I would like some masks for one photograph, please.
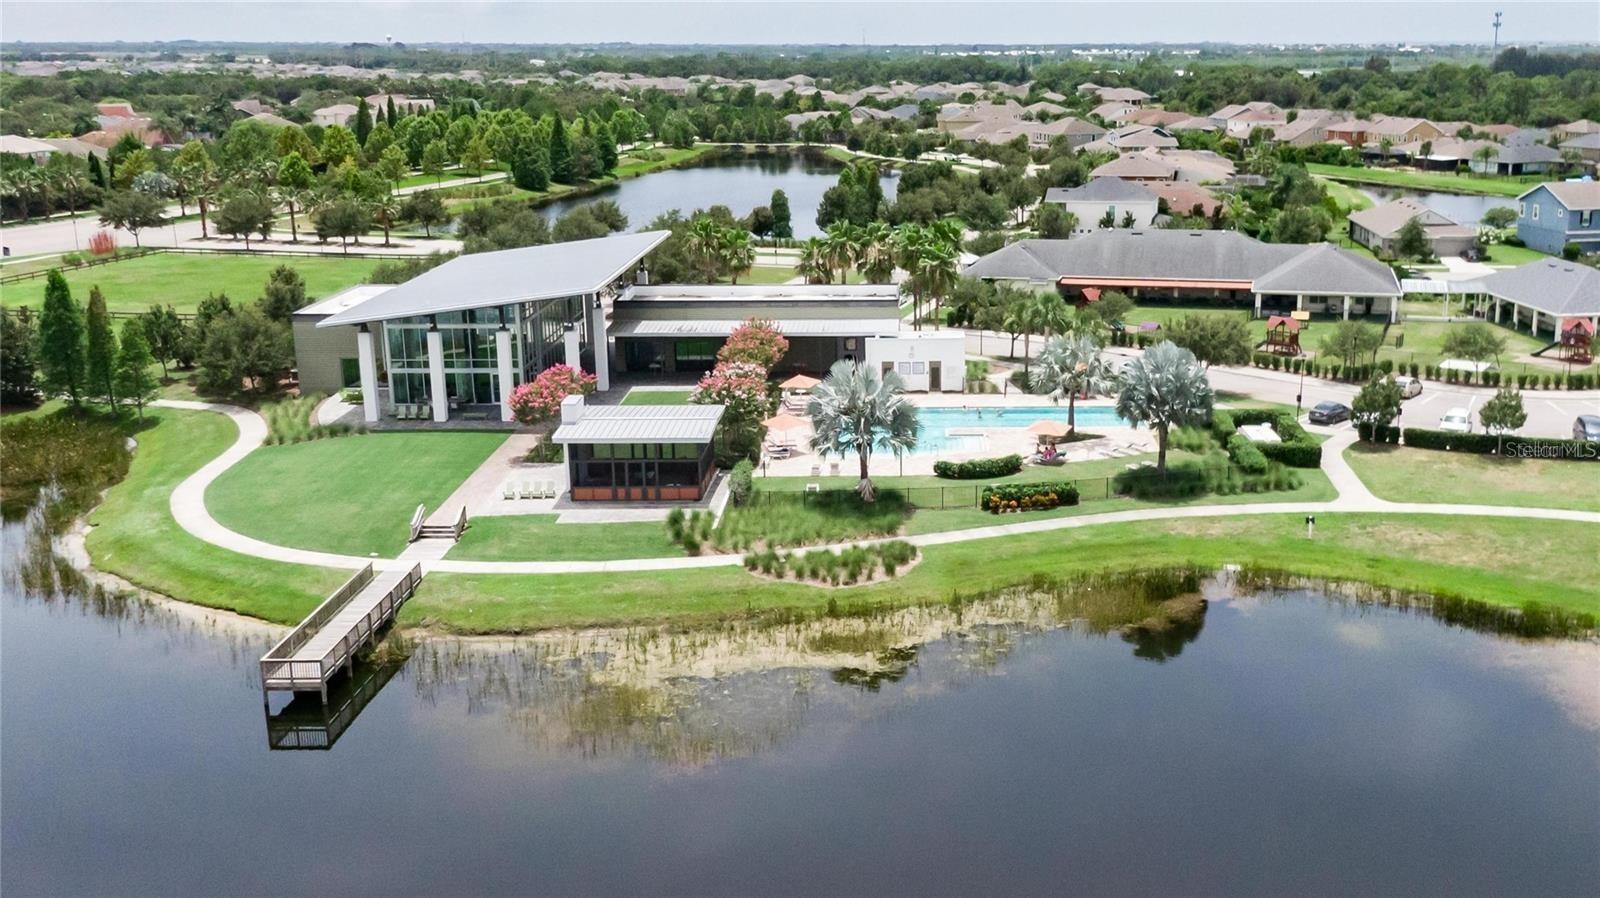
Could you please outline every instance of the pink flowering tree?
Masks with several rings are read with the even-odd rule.
[[[749,363],[759,366],[764,373],[771,370],[788,351],[789,343],[772,322],[751,318],[734,328],[716,357],[720,363]]]
[[[569,395],[587,395],[596,389],[596,376],[563,364],[556,364],[542,371],[534,379],[515,388],[510,396],[510,405],[515,419],[522,424],[533,424],[558,414],[563,400]]]
[[[696,404],[718,404],[726,407],[719,426],[719,463],[735,456],[751,456],[758,453],[762,421],[776,410],[777,398],[767,381],[767,370],[763,366],[748,362],[719,362],[712,371],[704,375],[691,394],[690,401]]]

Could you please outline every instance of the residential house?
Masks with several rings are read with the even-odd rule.
[[[1090,115],[1107,122],[1118,123],[1126,121],[1139,111],[1139,107],[1125,102],[1117,101],[1104,102],[1090,110]]]
[[[1036,118],[1049,117],[1053,118],[1064,115],[1068,112],[1066,108],[1055,103],[1044,101],[1038,101],[1023,108],[1025,112],[1031,114]]]
[[[1254,101],[1249,103],[1239,104],[1230,104],[1215,111],[1209,117],[1218,127],[1222,127],[1235,118],[1248,113],[1261,113],[1280,118],[1285,118],[1285,111],[1275,104],[1265,101]]]
[[[1575,151],[1581,159],[1586,163],[1591,171],[1600,166],[1600,132],[1592,132],[1567,139],[1559,145],[1561,151]]]
[[[1165,129],[1173,133],[1184,131],[1218,132],[1222,129],[1208,117],[1190,116],[1166,125]]]
[[[46,163],[51,155],[57,152],[57,148],[52,145],[36,139],[17,135],[0,135],[0,154],[6,154],[31,157],[36,165],[42,165]]]
[[[1286,114],[1280,111],[1274,112],[1263,110],[1247,110],[1228,119],[1224,125],[1224,131],[1227,136],[1239,141],[1246,141],[1259,128],[1271,133],[1288,123]]]
[[[917,104],[900,104],[887,110],[890,117],[900,120],[908,120],[915,119],[920,113],[920,106]]]
[[[982,101],[968,105],[949,104],[941,108],[936,119],[937,127],[944,130],[953,132],[965,127],[983,122],[997,120],[1020,120],[1023,112],[1023,107],[1012,99],[1001,103]]]
[[[231,103],[231,108],[238,112],[244,117],[250,117],[265,112],[269,112],[274,108],[264,103],[258,98],[248,98]]]
[[[1600,182],[1590,180],[1541,183],[1518,197],[1517,234],[1526,246],[1553,255],[1560,254],[1567,244],[1576,244],[1583,253],[1600,252]]]
[[[1049,188],[1042,202],[1060,206],[1077,218],[1073,233],[1086,234],[1098,229],[1131,226],[1124,223],[1128,216],[1132,216],[1131,227],[1148,227],[1153,223],[1159,210],[1159,197],[1135,182],[1115,177],[1094,177],[1087,184],[1074,188]]]
[[[1184,121],[1191,117],[1185,113],[1150,107],[1140,108],[1140,109],[1126,119],[1126,122],[1166,128],[1174,123]]]
[[[1095,93],[1102,102],[1121,102],[1140,107],[1153,98],[1152,96],[1140,90],[1133,88],[1115,88],[1101,87]]]
[[[357,105],[346,103],[340,103],[317,109],[312,113],[311,120],[313,124],[327,127],[337,125],[346,127],[359,111]]]
[[[1157,196],[1163,202],[1167,213],[1178,215],[1198,215],[1207,218],[1212,218],[1221,206],[1221,202],[1215,194],[1198,184],[1182,180],[1178,181],[1144,181],[1140,186]]]
[[[436,108],[436,102],[433,98],[419,97],[413,97],[403,94],[386,94],[380,93],[364,97],[372,110],[386,110],[389,103],[392,99],[397,113],[411,115],[420,114],[432,111]]]
[[[1546,173],[1560,167],[1563,163],[1561,153],[1557,150],[1541,144],[1528,142],[1509,144],[1496,147],[1494,157],[1486,161],[1471,157],[1467,163],[1469,170],[1480,174],[1511,175]]]
[[[1434,139],[1447,135],[1438,126],[1427,120],[1418,118],[1380,115],[1375,117],[1368,125],[1366,132],[1367,142],[1377,143],[1386,138],[1396,144],[1419,140]]]
[[[1460,256],[1468,254],[1476,245],[1477,238],[1475,229],[1461,225],[1415,200],[1400,199],[1349,214],[1349,234],[1352,240],[1384,256],[1396,256],[1401,231],[1412,219],[1420,222],[1434,257]]]
[[[1177,179],[1177,165],[1154,154],[1136,153],[1129,153],[1095,168],[1091,173],[1091,178],[1097,179],[1104,178],[1124,179],[1131,181],[1171,181]]]
[[[1573,122],[1555,126],[1550,129],[1551,137],[1559,143],[1572,138],[1588,134],[1600,133],[1600,123],[1585,119],[1581,119]]]
[[[274,113],[268,111],[264,111],[249,116],[247,120],[256,122],[269,127],[284,127],[293,125],[294,123]]]
[[[1126,125],[1108,132],[1101,137],[1084,145],[1083,149],[1100,152],[1108,151],[1129,152],[1145,149],[1177,148],[1178,140],[1164,129],[1145,125]]]

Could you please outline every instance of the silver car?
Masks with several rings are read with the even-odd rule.
[[[1400,389],[1403,398],[1409,399],[1418,395],[1422,392],[1423,386],[1420,379],[1408,376],[1403,375],[1394,377],[1394,381]]]

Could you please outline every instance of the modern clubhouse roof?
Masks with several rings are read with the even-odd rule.
[[[1024,239],[983,257],[964,270],[963,276],[985,279],[1051,281],[1070,286],[1080,283],[1116,287],[1212,287],[1270,293],[1399,297],[1403,292],[1391,267],[1329,244],[1270,244],[1233,231],[1153,229],[1149,230],[1106,230],[1067,240]]]
[[[320,328],[438,314],[595,293],[621,277],[671,234],[661,230],[460,256],[318,322]]]

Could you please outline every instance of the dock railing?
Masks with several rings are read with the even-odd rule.
[[[293,659],[296,652],[372,581],[374,575],[370,563],[336,591],[260,660],[260,672],[263,689],[294,690],[325,689],[327,681],[339,667],[351,663],[355,653],[376,631],[393,616],[396,610],[415,590],[422,577],[421,564],[414,566],[339,639],[322,657],[315,659]]]

